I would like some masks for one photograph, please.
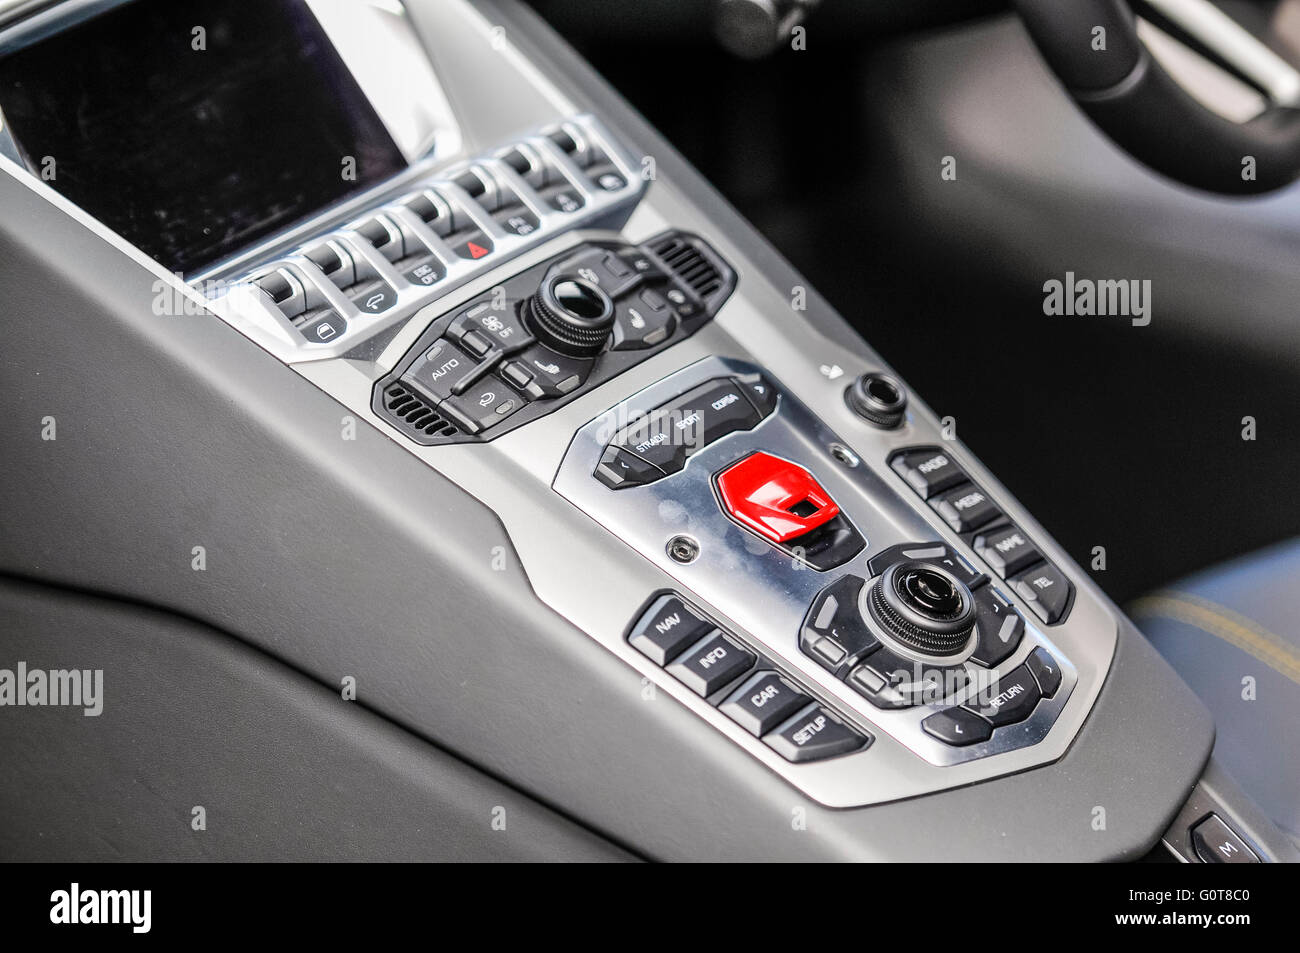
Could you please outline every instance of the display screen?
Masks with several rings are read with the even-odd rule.
[[[31,172],[171,270],[191,274],[349,195],[368,188],[407,167],[404,157],[303,0],[132,0],[0,57],[0,111]]]

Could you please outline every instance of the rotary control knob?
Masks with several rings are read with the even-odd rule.
[[[546,344],[561,352],[574,357],[588,357],[600,352],[609,337],[614,324],[614,305],[608,294],[595,285],[575,276],[559,274],[547,278],[536,293],[528,300],[526,308],[529,323],[537,336]]]
[[[955,655],[965,647],[974,629],[976,613],[973,597],[965,584],[943,569],[925,562],[907,561],[891,565],[869,590],[866,597],[867,608],[873,619],[900,643],[917,652],[933,656]]]

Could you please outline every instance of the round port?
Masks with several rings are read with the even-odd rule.
[[[859,376],[845,392],[846,403],[858,415],[874,425],[886,429],[891,429],[900,425],[904,418],[907,405],[907,394],[901,383],[891,376],[876,372],[868,372]]]

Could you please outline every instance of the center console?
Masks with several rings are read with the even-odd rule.
[[[636,677],[624,690],[669,698],[693,714],[693,728],[672,740],[681,752],[716,751],[715,738],[780,779],[792,802],[849,810],[954,792],[978,818],[983,790],[1006,808],[1004,779],[1044,777],[1084,742],[1127,624],[1076,564],[919,399],[819,301],[806,312],[807,289],[625,112],[589,99],[530,45],[527,16],[508,29],[491,3],[359,3],[400,49],[426,48],[419,107],[395,93],[339,39],[346,96],[387,131],[374,176],[279,211],[275,227],[201,253],[184,229],[137,235],[121,225],[112,206],[38,181],[39,148],[14,121],[5,168],[178,294],[202,304],[302,383],[327,394],[343,422],[362,423],[487,508],[499,522],[529,586],[529,612],[553,613]],[[1203,765],[1168,764],[1167,803],[1149,805],[1130,842],[1153,843],[1184,802]],[[443,661],[507,684],[510,660],[483,665],[472,627],[437,633]],[[576,675],[534,690],[582,698],[588,689]],[[586,720],[551,728],[577,742],[604,729]],[[472,539],[456,539],[466,562],[501,558]],[[1128,782],[1118,776],[1097,781],[1098,797],[1118,797]],[[727,756],[711,756],[708,771],[744,776]],[[338,14],[325,2],[307,4],[320,26]],[[1026,783],[1027,811],[1054,809]],[[413,686],[429,659],[400,661]],[[458,721],[449,708],[446,722],[420,725],[434,737]],[[1202,724],[1194,730],[1203,761],[1210,742]],[[650,713],[631,733],[660,730]],[[396,515],[409,503],[395,498],[382,505]],[[1000,834],[971,830],[976,845]]]

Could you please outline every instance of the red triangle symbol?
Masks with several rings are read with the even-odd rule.
[[[489,249],[475,243],[471,241],[467,243],[467,248],[472,258],[476,259],[480,258],[489,253]]]

